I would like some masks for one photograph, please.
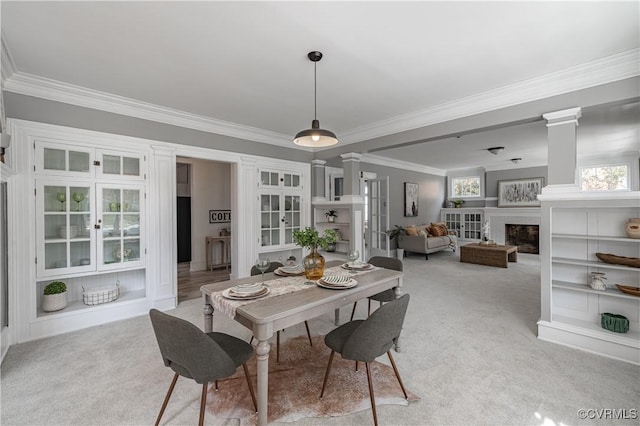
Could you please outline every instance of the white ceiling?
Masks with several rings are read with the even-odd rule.
[[[11,92],[21,78],[48,79],[200,116],[287,141],[298,131],[309,127],[313,114],[313,66],[305,54],[318,49],[326,55],[318,65],[318,117],[322,126],[335,131],[344,143],[366,140],[376,123],[390,123],[395,131],[411,128],[406,118],[507,86],[520,84],[640,48],[639,2],[174,2],[1,2],[3,40],[11,55],[12,74],[4,85]],[[529,123],[514,129],[504,129],[374,153],[443,170],[479,166],[500,167],[490,163],[522,156],[530,165],[546,162],[546,130],[542,123]],[[495,144],[496,137],[513,141],[499,159],[479,151]],[[375,130],[380,137],[386,129],[378,125]],[[633,148],[633,138],[622,149]]]

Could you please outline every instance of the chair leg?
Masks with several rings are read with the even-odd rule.
[[[358,301],[354,302],[352,311],[350,319],[350,321],[353,321],[354,315],[356,310],[357,302]]]
[[[249,390],[251,396],[255,411],[257,412],[257,403],[253,385],[252,385],[249,373],[246,363],[243,363],[243,368],[247,382]]]
[[[368,299],[368,308],[367,317],[369,317],[371,313],[370,314],[371,308],[371,299]]]
[[[276,350],[276,363],[279,364],[280,362],[280,331],[277,331],[277,335]]]
[[[369,366],[369,362],[365,362],[366,369],[368,382],[369,391],[374,421],[374,426],[378,425],[376,408],[375,401],[374,391],[372,383],[371,374]]]
[[[253,344],[252,343],[254,339],[254,336],[252,335],[250,340],[249,343],[249,344]]]
[[[306,329],[306,330],[308,337],[310,345],[311,346],[313,346],[312,340],[309,327],[307,321],[304,322]]]
[[[335,352],[332,349],[329,359],[326,372],[325,371],[325,376],[323,382],[322,388],[320,396],[320,399],[322,399],[328,378],[332,363]]]
[[[215,391],[219,391],[219,387],[218,380],[215,380],[214,386],[215,390]]]
[[[388,351],[387,353],[396,376],[404,395],[405,399],[408,399],[408,395],[406,391],[402,381],[400,377],[399,372],[396,365],[394,360],[391,354],[391,351]]]
[[[199,422],[199,426],[203,426],[204,424],[204,418],[206,402],[207,392],[207,383],[203,384],[201,399],[200,412]]]
[[[158,426],[160,422],[162,416],[165,410],[176,383],[179,376],[177,373],[175,373],[167,393],[163,402],[162,406],[155,423],[155,426]]]

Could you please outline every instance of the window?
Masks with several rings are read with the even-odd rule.
[[[466,197],[481,197],[481,182],[479,176],[473,176],[471,177],[458,177],[452,178],[451,185],[451,198]]]
[[[580,169],[581,189],[584,191],[617,191],[629,189],[629,165],[600,165],[596,166],[583,167]]]

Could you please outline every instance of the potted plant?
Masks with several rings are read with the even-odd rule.
[[[456,208],[460,208],[465,202],[464,200],[450,200],[450,201],[454,206]]]
[[[323,256],[318,253],[318,245],[326,251],[330,244],[335,244],[337,237],[334,229],[325,229],[321,237],[319,233],[316,229],[309,227],[302,229],[293,231],[293,239],[296,244],[312,251],[303,260],[303,265],[305,269],[305,274],[308,280],[313,280],[321,278],[324,272],[324,268],[325,260]]]
[[[337,216],[337,214],[336,210],[330,210],[324,213],[327,218],[327,221],[330,223],[334,223]]]
[[[398,239],[400,235],[406,235],[406,231],[404,227],[399,225],[395,225],[394,228],[387,230],[386,233],[390,238],[391,242],[395,243],[397,248]],[[402,259],[404,256],[404,249],[398,248],[396,254],[398,259]]]
[[[66,292],[67,288],[65,283],[61,281],[54,281],[45,286],[43,293],[42,309],[46,312],[51,312],[63,309],[67,306]]]

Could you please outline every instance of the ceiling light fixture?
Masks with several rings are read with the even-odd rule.
[[[325,147],[334,145],[338,143],[338,139],[334,133],[328,130],[320,128],[319,121],[317,118],[317,85],[316,68],[317,64],[322,58],[322,53],[318,51],[313,51],[308,53],[308,59],[314,63],[314,118],[310,129],[303,130],[297,133],[294,139],[294,143],[301,146],[312,147]]]
[[[492,147],[487,149],[491,154],[496,155],[503,151],[506,148],[502,147]]]
[[[523,159],[521,158],[513,158],[509,160],[511,161],[511,162],[515,164],[517,164]]]

